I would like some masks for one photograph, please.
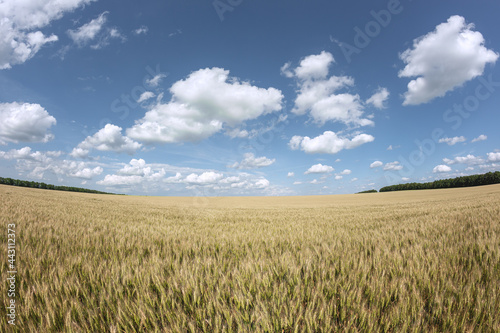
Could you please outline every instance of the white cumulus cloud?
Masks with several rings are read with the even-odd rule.
[[[304,173],[307,174],[314,174],[325,173],[329,173],[334,171],[334,168],[327,165],[317,164],[312,166]]]
[[[87,168],[85,167],[74,171],[69,174],[72,177],[90,180],[94,177],[99,175],[103,172],[103,168],[99,166],[98,166],[94,168]]]
[[[50,25],[51,22],[60,18],[66,13],[96,0],[31,0],[27,1],[11,0],[0,1],[0,69],[5,69],[10,68],[14,65],[23,63],[31,58],[46,44],[58,41],[58,36],[52,34],[47,36],[38,29],[40,29]]]
[[[452,170],[449,166],[445,165],[438,165],[433,168],[433,173],[441,173],[450,172]]]
[[[265,179],[261,179],[255,182],[255,188],[262,189],[269,187],[270,183],[269,180]]]
[[[352,171],[348,169],[345,169],[339,174],[344,175],[348,175],[352,173]]]
[[[11,103],[0,103],[0,144],[6,144],[6,142],[11,142],[15,143],[22,142],[48,142],[54,137],[49,131],[50,127],[56,124],[56,119],[47,112],[43,107],[38,104],[20,103],[15,102]]]
[[[325,79],[328,74],[330,65],[335,61],[331,53],[323,51],[318,55],[311,55],[304,58],[300,63],[298,67],[294,70],[295,74],[298,78],[302,80],[319,79]]]
[[[265,89],[254,86],[247,82],[242,82],[238,79],[229,77],[229,71],[219,68],[205,68],[192,73],[184,80],[176,82],[170,89],[173,98],[166,104],[159,103],[155,105],[131,128],[127,130],[128,137],[138,140],[153,143],[198,142],[222,130],[224,124],[234,127],[244,122],[268,113],[281,110],[283,97],[282,92],[274,88]]]
[[[38,151],[34,151],[29,147],[26,146],[20,149],[13,149],[7,152],[3,151],[0,151],[0,158],[11,160],[28,160],[45,163],[50,163],[53,157],[59,157],[62,153],[59,151],[50,151],[45,153]]]
[[[297,150],[299,149],[307,153],[312,153],[335,154],[344,149],[352,149],[366,143],[371,142],[374,140],[373,136],[366,134],[359,134],[351,139],[339,136],[335,133],[331,131],[325,131],[324,133],[314,138],[298,136],[293,136],[289,143],[289,147],[293,150]]]
[[[95,163],[81,162],[57,159],[63,154],[61,151],[48,151],[44,152],[38,151],[34,151],[29,147],[25,147],[20,149],[13,149],[8,152],[0,151],[0,159],[12,160],[16,160],[16,170],[22,175],[26,174],[31,177],[42,179],[46,172],[51,172],[59,177],[64,176],[88,180],[103,173],[103,169],[100,165],[95,166]]]
[[[156,184],[163,179],[166,173],[165,169],[160,167],[154,168],[153,165],[148,164],[142,159],[132,159],[128,165],[124,165],[122,169],[118,170],[115,174],[109,174],[104,177],[104,179],[97,182],[98,185],[113,186],[120,186],[149,185]]]
[[[107,176],[106,174],[104,179],[96,182],[98,185],[113,186],[127,186],[139,184],[143,181],[143,177],[139,176],[127,176],[112,174],[108,174]]]
[[[240,162],[236,162],[232,165],[230,166],[231,168],[242,169],[254,169],[269,166],[275,162],[275,159],[270,159],[264,156],[260,157],[254,157],[256,156],[252,153],[245,153],[244,155],[244,159]]]
[[[189,175],[185,178],[184,182],[191,184],[201,185],[212,184],[216,183],[223,178],[223,174],[211,171],[207,172],[203,172],[202,174],[197,174],[193,173]]]
[[[399,55],[406,65],[404,69],[399,72],[399,77],[417,77],[409,82],[403,105],[414,105],[426,103],[437,97],[442,97],[449,91],[482,74],[487,63],[495,63],[499,55],[493,51],[488,49],[484,45],[485,41],[481,33],[473,30],[475,25],[466,23],[464,18],[460,16],[451,16],[446,22],[438,25],[435,30],[414,40],[412,48],[405,51]]]
[[[449,138],[447,137],[439,139],[439,143],[446,143],[451,146],[456,144],[459,143],[467,141],[465,140],[467,139],[463,136],[461,136],[457,137]]]
[[[117,172],[117,174],[121,175],[134,176],[146,176],[151,174],[152,170],[151,166],[146,165],[146,164],[145,160],[141,159],[132,159],[130,162]]]
[[[471,165],[480,164],[485,162],[484,159],[478,156],[475,156],[471,154],[469,154],[465,156],[458,156],[452,159],[445,158],[444,157],[443,162],[449,165],[458,164],[464,164]]]
[[[83,158],[88,156],[91,150],[108,151],[113,151],[119,153],[133,154],[143,145],[121,134],[122,128],[112,124],[108,124],[92,136],[89,136],[82,142],[75,147],[71,153],[71,156]]]
[[[488,159],[489,161],[494,162],[500,162],[500,152],[489,152],[491,153],[487,153]]]
[[[379,161],[374,161],[374,162],[370,164],[370,168],[374,168],[381,167],[383,164],[383,162]]]
[[[399,164],[401,163],[398,161],[393,161],[395,162],[390,162],[385,164],[383,168],[384,171],[391,170],[397,171],[403,169],[403,166]]]
[[[376,107],[376,108],[381,109],[385,108],[385,103],[388,98],[390,94],[387,88],[379,87],[377,91],[366,101],[367,104],[371,104]]]
[[[328,76],[330,66],[334,63],[334,59],[331,53],[323,51],[318,55],[309,55],[302,60],[297,68],[291,69],[291,63],[286,63],[281,69],[282,74],[290,78],[295,77],[297,80],[298,89],[294,107],[291,113],[302,115],[308,112],[312,119],[320,125],[324,125],[327,121],[340,122],[349,125],[359,126],[374,125],[373,121],[367,118],[363,118],[364,110],[364,104],[359,95],[340,91],[354,86],[354,79],[346,76]],[[381,101],[382,96],[372,98],[371,104],[377,103]]]

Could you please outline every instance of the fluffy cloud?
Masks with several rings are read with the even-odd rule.
[[[243,172],[231,175],[225,175],[221,172],[210,170],[202,170],[183,167],[178,167],[166,164],[148,164],[144,159],[131,159],[129,163],[121,165],[114,173],[104,175],[96,184],[112,188],[113,187],[119,188],[124,191],[134,190],[149,193],[162,189],[182,194],[187,190],[195,191],[190,194],[195,196],[204,195],[214,195],[218,193],[231,195],[266,194],[272,195],[283,194],[290,194],[290,191],[279,186],[273,185],[264,177]],[[102,174],[105,168],[116,168],[116,164],[109,165],[93,161],[85,161],[63,160],[58,159],[63,153],[59,151],[49,151],[45,152],[33,151],[29,146],[21,149],[13,149],[9,151],[0,151],[0,159],[16,160],[16,170],[21,174],[36,178],[43,179],[46,173],[53,173],[62,182],[66,178],[77,178],[83,180],[89,180]],[[167,172],[174,172],[174,176],[166,177]]]
[[[494,162],[500,162],[500,152],[489,152],[491,153],[487,153],[488,159],[489,161]]]
[[[359,95],[354,95],[346,93],[336,94],[338,95],[333,94],[315,102],[311,107],[310,115],[312,116],[315,121],[322,125],[328,121],[342,122],[348,125],[358,125],[360,126],[373,125],[373,121],[362,117],[363,113],[363,107]]]
[[[274,88],[265,89],[254,86],[247,82],[241,82],[236,78],[229,78],[229,71],[219,68],[206,68],[192,73],[184,80],[176,82],[170,89],[173,98],[166,104],[158,103],[149,110],[142,119],[136,122],[135,126],[127,130],[127,135],[134,139],[152,143],[195,142],[203,140],[218,132],[223,128],[223,124],[227,124],[232,127],[265,114],[280,110],[283,97],[282,92]]]
[[[151,174],[152,170],[151,166],[147,166],[145,160],[141,159],[132,159],[130,162],[117,172],[117,173],[121,175],[132,176],[146,176]]]
[[[180,172],[176,172],[175,176],[172,176],[165,179],[164,180],[165,183],[175,184],[177,183],[181,183],[181,182],[183,178],[181,173]]]
[[[267,179],[261,179],[255,182],[255,186],[256,188],[263,189],[269,187],[270,183]]]
[[[384,171],[391,170],[397,171],[403,169],[403,166],[399,164],[401,163],[398,161],[393,161],[395,162],[390,162],[385,164],[383,169]]]
[[[437,97],[442,97],[449,91],[482,74],[487,63],[494,63],[498,58],[498,54],[484,46],[484,39],[481,33],[473,30],[474,24],[467,24],[462,16],[451,16],[446,22],[438,25],[434,31],[414,40],[413,47],[403,52],[400,57],[406,65],[404,69],[399,72],[399,77],[418,77],[408,83],[408,90],[405,94],[404,105],[415,105],[428,102]]]
[[[327,76],[329,71],[329,67],[334,61],[332,54],[328,52],[323,51],[318,55],[311,55],[304,58],[294,72],[296,77],[302,80],[321,79],[325,79]]]
[[[42,162],[47,163],[51,162],[53,157],[59,157],[62,153],[59,151],[51,151],[44,153],[37,151],[32,151],[30,147],[25,147],[17,150],[13,149],[7,152],[0,151],[0,158],[11,160],[30,160],[38,162]]]
[[[154,171],[152,166],[147,164],[143,159],[132,159],[129,164],[124,166],[114,174],[107,174],[104,179],[97,182],[98,185],[113,186],[131,186],[141,184],[156,183],[165,177],[166,171],[162,168],[157,168],[156,172]]]
[[[373,125],[373,121],[363,117],[364,109],[364,105],[359,95],[345,92],[338,93],[339,90],[348,88],[354,86],[354,79],[346,76],[332,76],[328,78],[329,67],[334,63],[334,57],[328,52],[323,51],[318,55],[311,55],[304,58],[294,70],[290,69],[291,63],[286,63],[281,69],[282,74],[288,77],[294,77],[297,79],[298,89],[295,105],[292,110],[293,114],[302,115],[309,111],[309,114],[315,122],[322,125],[329,121],[339,122],[350,125],[358,126]],[[370,103],[383,103],[382,89],[380,94],[373,98]],[[382,88],[384,92],[388,92],[386,89]]]
[[[295,176],[294,172],[288,172],[287,177],[294,177]]]
[[[269,187],[270,183],[267,179],[263,178],[262,178],[254,181],[249,180],[245,180],[240,182],[235,182],[230,185],[230,188],[233,189],[249,190],[254,189],[265,189]]]
[[[357,134],[354,138],[350,139],[344,137],[340,137],[335,133],[331,131],[325,131],[324,133],[314,138],[298,136],[292,137],[289,143],[289,147],[293,150],[297,150],[299,149],[308,153],[313,153],[334,154],[344,149],[353,149],[365,143],[371,142],[375,139],[373,136],[365,134]]]
[[[480,157],[469,154],[466,156],[458,156],[453,159],[444,158],[442,161],[448,165],[459,164],[463,164],[472,165],[484,163],[484,159]]]
[[[214,195],[217,193],[240,194],[258,193],[262,194],[263,192],[271,194],[279,192],[283,190],[275,186],[271,186],[269,181],[262,177],[242,172],[235,175],[225,175],[221,172],[210,170],[201,170],[189,168],[182,168],[173,166],[166,164],[148,164],[142,159],[133,159],[113,174],[108,174],[101,180],[96,183],[109,187],[119,187],[125,190],[133,188],[148,192],[156,191],[162,188],[165,190],[178,191],[183,194],[186,189],[193,191],[192,196]],[[175,172],[175,175],[168,177],[165,176],[167,172]]]
[[[52,116],[42,107],[38,104],[30,104],[26,103],[22,104],[14,102],[12,103],[0,103],[0,144],[6,144],[6,142],[47,142],[54,137],[49,132],[50,127],[56,124],[56,119]]]
[[[335,174],[335,180],[339,180],[343,179],[344,174],[345,175],[348,175],[352,173],[352,171],[348,169],[344,169],[342,172]]]
[[[385,102],[388,98],[390,94],[388,90],[385,88],[380,87],[377,91],[377,92],[372,95],[366,102],[367,104],[371,104],[375,107],[379,109],[385,108],[384,102],[385,104]]]
[[[0,69],[6,69],[11,68],[12,65],[20,64],[25,62],[31,58],[46,44],[57,41],[58,37],[55,35],[45,36],[42,32],[38,31],[29,33],[13,30],[6,30],[3,24],[0,22],[0,31],[1,35],[0,40]]]
[[[67,160],[62,160],[56,159],[62,155],[62,152],[58,151],[50,151],[44,152],[38,151],[34,151],[29,147],[25,147],[18,150],[14,149],[7,152],[0,151],[0,159],[17,160],[16,169],[22,174],[26,173],[31,177],[42,179],[46,172],[50,172],[58,176],[64,176],[88,180],[103,173],[103,168],[90,163]]]
[[[491,164],[479,165],[479,168],[487,172],[494,172],[499,170],[500,166],[500,164],[492,163]]]
[[[92,164],[85,162],[80,162],[68,160],[56,160],[52,162],[53,163],[38,166],[33,170],[31,174],[41,173],[39,178],[41,178],[44,172],[49,171],[59,176],[65,176],[89,180],[90,179],[101,174],[103,171],[102,167],[98,166],[92,168]]]
[[[105,127],[92,136],[89,136],[75,148],[73,150],[71,154],[72,157],[76,157],[83,158],[87,157],[91,150],[94,149],[101,151],[113,151],[119,153],[125,153],[132,154],[142,146],[142,145],[121,134],[122,128],[108,123]]]
[[[143,181],[143,177],[139,176],[125,176],[113,174],[107,174],[104,179],[96,182],[98,185],[111,186],[128,186],[140,184]]]
[[[458,156],[452,159],[444,158],[443,162],[448,165],[461,164],[469,166],[464,171],[471,171],[475,169],[471,166],[478,166],[482,169],[486,169],[489,171],[496,171],[498,165],[493,162],[500,162],[500,152],[491,152],[486,154],[487,158],[482,157],[469,154],[465,156]]]
[[[100,175],[103,172],[103,168],[99,166],[96,167],[91,169],[92,168],[86,168],[84,167],[80,169],[78,169],[70,173],[70,176],[73,177],[83,179],[87,179],[87,180],[91,179],[96,176]]]
[[[57,41],[58,37],[55,35],[45,36],[39,29],[48,26],[51,21],[61,18],[63,14],[96,0],[58,0],[36,1],[5,0],[0,2],[0,69],[4,69],[11,68],[12,65],[23,63],[33,57],[45,44]]]
[[[370,164],[370,168],[374,168],[381,167],[383,164],[383,162],[379,161],[374,161],[374,162]]]
[[[480,141],[484,141],[487,140],[487,136],[482,134],[480,135],[476,138],[475,138],[471,141],[472,143]]]
[[[452,170],[449,166],[445,165],[438,165],[433,168],[433,173],[441,173],[450,172]]]
[[[191,184],[202,185],[212,184],[216,183],[223,178],[223,174],[211,171],[209,172],[205,172],[199,175],[194,173],[193,173],[189,175],[185,178],[184,182]]]
[[[312,166],[304,173],[307,174],[312,174],[325,173],[329,173],[334,171],[334,168],[327,165],[317,164]]]
[[[97,0],[47,0],[43,1],[37,0],[26,1],[10,0],[3,0],[0,6],[0,12],[6,21],[11,21],[20,29],[40,28],[48,25],[53,20],[61,18],[65,12],[73,11],[75,9],[79,7],[90,3]]]
[[[459,136],[461,137],[457,137],[449,138],[447,137],[439,139],[439,143],[446,143],[451,146],[456,144],[459,143],[467,141],[465,140],[467,139],[463,136]]]
[[[339,174],[344,175],[348,175],[352,173],[352,171],[348,169],[345,169]]]
[[[256,158],[253,153],[245,153],[244,155],[244,159],[240,162],[236,162],[232,165],[230,166],[231,168],[242,169],[254,169],[269,166],[275,162],[275,159],[269,159],[265,156]]]
[[[221,191],[236,191],[239,193],[247,193],[248,190],[261,190],[270,188],[270,183],[267,179],[260,177],[261,178],[256,178],[250,174],[242,173],[237,176],[232,176],[226,177],[221,173],[210,171],[199,174],[192,173],[185,178],[179,181],[188,185],[187,188],[194,188],[197,186],[202,186],[206,188],[210,188]]]

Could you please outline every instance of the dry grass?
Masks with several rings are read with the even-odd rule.
[[[500,326],[500,184],[475,188],[312,197],[250,198],[157,198],[82,194],[0,186],[0,221],[4,231],[0,233],[1,277],[5,282],[7,267],[7,224],[16,222],[18,261],[17,327],[8,327],[6,314],[7,283],[0,284],[0,327],[3,331],[26,332],[283,332],[382,331],[429,332],[456,331],[499,332]]]

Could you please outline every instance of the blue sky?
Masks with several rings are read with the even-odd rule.
[[[171,1],[26,0],[22,2],[10,0],[0,3],[0,176],[138,195],[226,196],[239,195],[301,195],[350,193],[405,182],[418,182],[500,170],[500,72],[497,65],[500,44],[497,1],[354,1],[290,1],[282,2],[233,0],[187,2]]]

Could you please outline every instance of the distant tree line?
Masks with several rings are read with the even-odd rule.
[[[369,190],[358,192],[356,194],[371,193],[377,193],[377,190],[373,189]]]
[[[41,182],[28,181],[16,179],[0,177],[0,184],[7,185],[35,188],[53,190],[63,191],[80,192],[88,193],[103,194],[114,194],[100,191],[82,188],[74,187],[62,186],[58,186]]]
[[[431,189],[447,188],[466,187],[485,185],[495,184],[500,183],[500,171],[494,172],[489,172],[485,174],[473,175],[447,179],[437,180],[432,182],[422,183],[410,183],[394,185],[384,187],[379,190],[380,192],[395,191],[408,190]]]

